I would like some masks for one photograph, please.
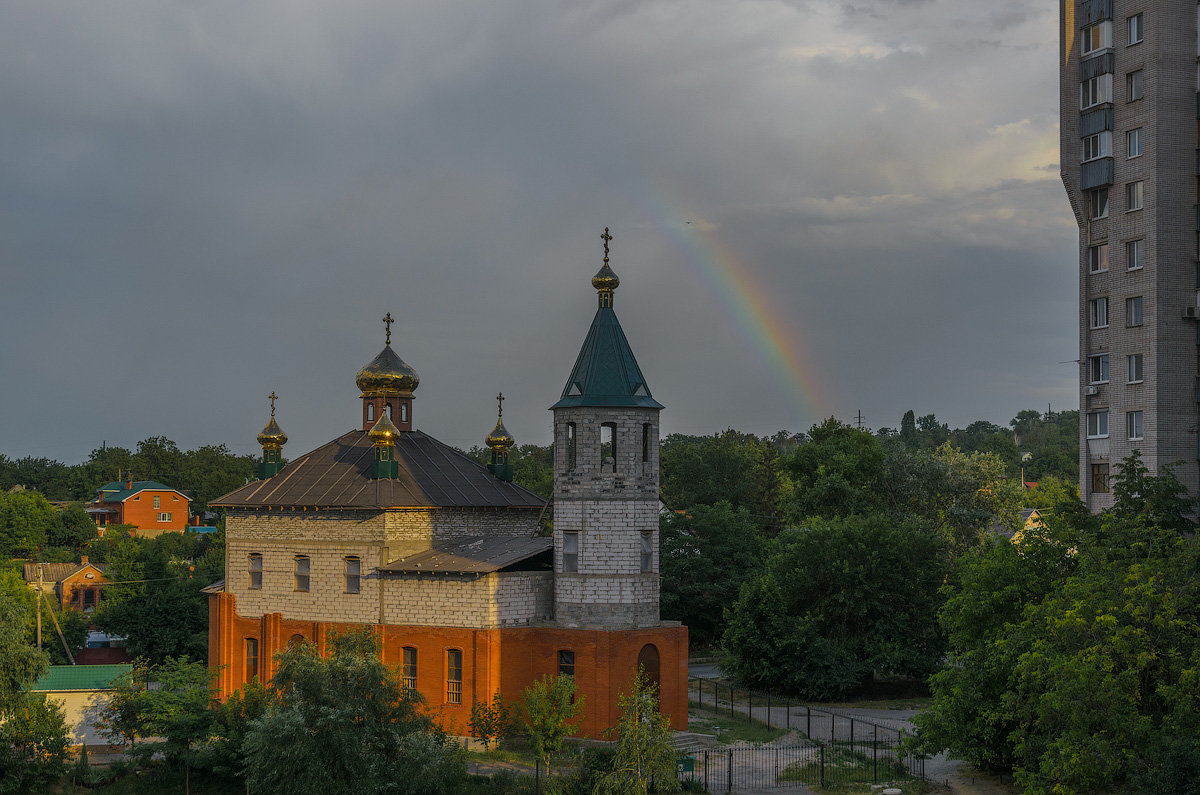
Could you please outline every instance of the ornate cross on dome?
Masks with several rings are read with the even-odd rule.
[[[504,398],[503,394],[499,393],[497,397],[498,403],[498,413],[501,418],[502,416],[502,406]]]
[[[391,325],[394,321],[389,311],[382,320],[386,328],[386,333],[385,344],[390,344],[390,329]]]
[[[609,262],[609,242],[613,239],[608,228],[606,227],[601,237],[602,237],[604,249],[604,262]]]
[[[271,417],[274,418],[275,414],[275,402],[278,397],[274,391],[268,396],[271,403]]]

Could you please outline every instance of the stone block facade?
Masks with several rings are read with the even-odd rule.
[[[640,499],[657,501],[659,478],[659,418],[657,409],[637,408],[598,408],[581,407],[554,409],[555,474],[554,495],[556,503],[568,499],[591,498],[601,493],[607,499]],[[607,466],[602,458],[602,430],[607,423],[615,432],[615,455]]]
[[[549,572],[495,572],[479,576],[388,575],[383,582],[384,596],[381,623],[428,626],[495,628],[528,624],[532,622],[550,620],[553,607],[553,574]]]

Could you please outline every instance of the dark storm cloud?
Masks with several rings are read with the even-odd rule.
[[[785,309],[781,321],[809,357],[812,392],[829,396],[821,410],[846,418],[861,408],[872,425],[894,425],[909,406],[961,424],[982,416],[1002,423],[1022,408],[1074,401],[1074,375],[1053,363],[1075,357],[1074,230],[1057,178],[1055,41],[1054,11],[1032,2],[987,7],[933,0],[841,4],[815,1],[791,4],[698,2],[510,3],[6,3],[0,9],[0,306],[7,334],[0,358],[7,384],[0,453],[80,460],[92,447],[164,434],[187,446],[220,442],[251,452],[273,388],[293,456],[355,425],[354,372],[382,346],[381,316],[392,311],[397,351],[423,376],[414,412],[419,426],[455,445],[475,445],[492,426],[496,391],[506,392],[506,424],[520,441],[546,441],[549,415],[595,307],[588,279],[599,265],[599,230],[614,227],[613,263],[623,280],[616,307],[657,397],[667,404],[666,430],[706,433],[731,425],[756,432],[804,428],[821,417],[789,393],[760,343],[733,330],[737,306],[705,285],[699,224]]]

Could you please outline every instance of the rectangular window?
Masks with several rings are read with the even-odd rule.
[[[417,684],[417,648],[405,646],[402,650],[402,668],[401,672],[402,682],[402,686],[407,689],[416,690]]]
[[[1143,440],[1143,412],[1140,410],[1126,412],[1127,428],[1127,438],[1130,440]]]
[[[1139,43],[1143,40],[1144,30],[1144,18],[1141,12],[1127,18],[1128,34],[1128,45]]]
[[[1084,137],[1082,140],[1082,161],[1086,162],[1100,158],[1111,156],[1111,131],[1103,131],[1098,133]]]
[[[1132,354],[1127,356],[1127,383],[1141,383],[1144,379],[1144,369],[1143,354]]]
[[[650,456],[650,449],[651,427],[651,423],[644,423],[642,426],[642,459],[643,463],[649,462]]]
[[[294,559],[294,587],[295,591],[307,592],[310,588],[310,559],[308,556],[298,555]]]
[[[1088,191],[1089,213],[1089,219],[1094,220],[1104,218],[1108,216],[1109,195],[1109,188],[1103,187]]]
[[[1106,409],[1101,411],[1087,413],[1087,434],[1088,438],[1103,438],[1109,435],[1108,425],[1109,413]]]
[[[1083,29],[1081,37],[1081,51],[1084,56],[1095,52],[1112,47],[1112,20],[1106,20]]]
[[[1108,259],[1108,243],[1088,247],[1088,264],[1090,273],[1106,272],[1109,268]]]
[[[576,466],[576,423],[569,422],[566,429],[567,433],[567,447],[566,454],[568,470],[574,470]]]
[[[602,470],[616,472],[617,442],[617,429],[615,423],[607,422],[601,424],[600,433],[600,462]]]
[[[1142,99],[1144,95],[1144,70],[1138,70],[1127,73],[1127,101],[1131,102]]]
[[[557,652],[558,666],[558,676],[575,676],[575,655],[574,651],[568,650],[560,650]]]
[[[463,681],[462,654],[461,650],[451,649],[447,651],[447,669],[446,680],[447,684],[446,699],[448,704],[462,704],[462,687]]]
[[[157,516],[157,522],[168,522],[172,521],[173,514],[170,512],[160,512]]]
[[[1092,476],[1092,493],[1105,493],[1109,492],[1109,466],[1106,462],[1102,464],[1091,464]]]
[[[1107,312],[1108,308],[1108,298],[1098,298],[1089,301],[1089,321],[1090,327],[1094,329],[1108,327],[1108,322]]]
[[[1105,103],[1111,102],[1112,94],[1112,73],[1106,73],[1081,82],[1081,110]]]
[[[248,588],[257,590],[262,588],[262,582],[263,562],[261,554],[254,553],[249,555],[248,560]]]
[[[1126,254],[1127,270],[1136,270],[1141,269],[1144,265],[1144,255],[1145,243],[1144,239],[1138,239],[1125,242]]]
[[[1109,380],[1109,355],[1105,354],[1101,355],[1089,357],[1090,379],[1090,384],[1107,383]]]
[[[1126,327],[1133,327],[1142,326],[1144,319],[1143,314],[1144,302],[1142,296],[1134,296],[1126,299]]]
[[[1142,143],[1142,128],[1140,127],[1126,131],[1127,154],[1127,158],[1135,158],[1143,154]]]
[[[259,672],[258,661],[258,640],[254,638],[245,638],[245,660],[246,682],[252,681],[257,677]]]
[[[161,496],[153,496],[153,507],[158,510],[161,506]]]
[[[649,573],[653,571],[653,532],[641,532],[640,557],[641,573]]]
[[[360,593],[361,579],[361,560],[357,557],[351,556],[344,559],[345,569],[344,576],[346,593],[355,594]]]
[[[1129,212],[1143,209],[1144,193],[1144,185],[1143,181],[1135,181],[1126,184],[1126,211]]]
[[[563,531],[563,553],[562,570],[565,572],[577,572],[579,569],[578,565],[579,559],[578,549],[579,543],[579,533],[576,531]]]

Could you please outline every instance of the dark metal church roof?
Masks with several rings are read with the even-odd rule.
[[[453,448],[419,431],[401,432],[395,447],[399,470],[398,478],[371,478],[370,468],[374,458],[373,446],[366,431],[354,430],[290,462],[275,476],[250,483],[210,502],[211,506],[230,508],[279,507],[283,508],[370,509],[413,507],[541,507],[545,500],[524,487],[498,479],[482,466]]]
[[[664,408],[652,396],[612,307],[600,306],[597,311],[560,400],[550,408],[585,406],[604,407],[635,407]]]

